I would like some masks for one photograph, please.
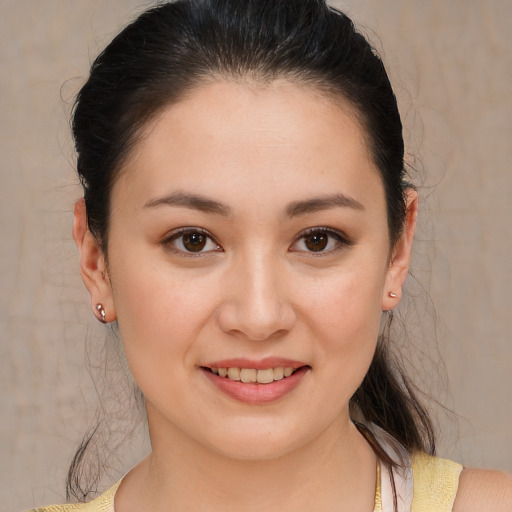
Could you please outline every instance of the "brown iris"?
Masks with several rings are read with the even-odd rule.
[[[323,251],[327,246],[329,240],[329,236],[325,233],[320,232],[314,233],[309,235],[305,237],[305,244],[308,250],[315,252]]]
[[[207,237],[201,233],[195,232],[190,232],[192,233],[187,233],[183,235],[183,245],[187,251],[194,252],[198,252],[204,249],[207,242]]]

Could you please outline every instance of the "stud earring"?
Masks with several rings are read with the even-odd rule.
[[[102,304],[100,303],[99,302],[96,306],[96,309],[98,313],[97,319],[101,322],[103,323],[107,323],[106,318],[106,313],[104,308]]]
[[[397,298],[398,296],[397,294],[393,292],[389,292],[389,297],[393,298]]]

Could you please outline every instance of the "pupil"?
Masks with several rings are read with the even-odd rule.
[[[206,244],[206,237],[199,233],[192,233],[184,235],[183,240],[184,247],[189,251],[194,252],[198,252],[202,250]]]
[[[314,251],[321,251],[325,249],[327,245],[328,241],[328,236],[324,233],[319,234],[309,235],[306,241],[306,245],[309,250]]]

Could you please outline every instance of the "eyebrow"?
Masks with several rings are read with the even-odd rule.
[[[228,217],[232,215],[232,209],[228,206],[208,198],[194,194],[182,192],[176,192],[167,196],[150,200],[144,204],[144,208],[152,208],[162,206],[174,206],[187,208],[201,211],[207,213],[213,213]]]
[[[286,210],[288,216],[292,217],[329,209],[337,207],[344,207],[359,210],[364,210],[364,206],[358,201],[350,197],[343,194],[332,194],[334,195],[323,196],[301,201],[296,201],[289,204]]]
[[[153,208],[161,206],[182,207],[201,211],[207,213],[212,213],[228,217],[234,215],[232,210],[229,206],[203,196],[179,191],[163,197],[150,200],[144,204],[144,208]],[[350,197],[343,194],[333,194],[335,195],[322,196],[305,200],[292,202],[286,207],[286,212],[289,217],[293,217],[337,207],[344,207],[359,210],[364,210],[364,206],[358,201]]]

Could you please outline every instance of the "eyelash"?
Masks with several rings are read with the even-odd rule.
[[[206,255],[217,252],[223,252],[222,248],[208,231],[202,228],[190,227],[182,228],[173,232],[163,240],[162,244],[174,252],[186,257],[203,257]],[[292,248],[298,244],[301,240],[314,235],[325,235],[335,240],[335,247],[325,250],[316,251],[296,249],[291,249],[292,252],[304,252],[314,257],[320,257],[335,253],[346,247],[352,246],[353,242],[342,233],[331,228],[323,227],[315,227],[308,229],[297,236],[291,247]],[[209,241],[214,243],[216,248],[204,251],[202,250],[196,252],[176,247],[174,243],[187,235],[192,235],[197,234],[207,238],[206,245]]]
[[[355,244],[343,233],[328,227],[313,227],[315,228],[310,228],[299,234],[292,246],[297,245],[302,240],[313,235],[325,235],[335,240],[335,246],[327,250],[315,251],[304,251],[309,255],[316,257],[326,256],[337,252],[347,247],[351,247]],[[294,252],[298,252],[301,250],[293,251]]]
[[[188,227],[176,230],[163,240],[162,245],[163,245],[170,250],[184,257],[198,257],[207,255],[214,252],[221,252],[222,248],[221,247],[210,233],[202,228]],[[173,244],[177,241],[187,235],[193,235],[197,234],[205,237],[209,241],[214,243],[217,249],[212,249],[205,251],[198,251],[196,252],[178,248]],[[183,239],[181,243],[183,244]]]

